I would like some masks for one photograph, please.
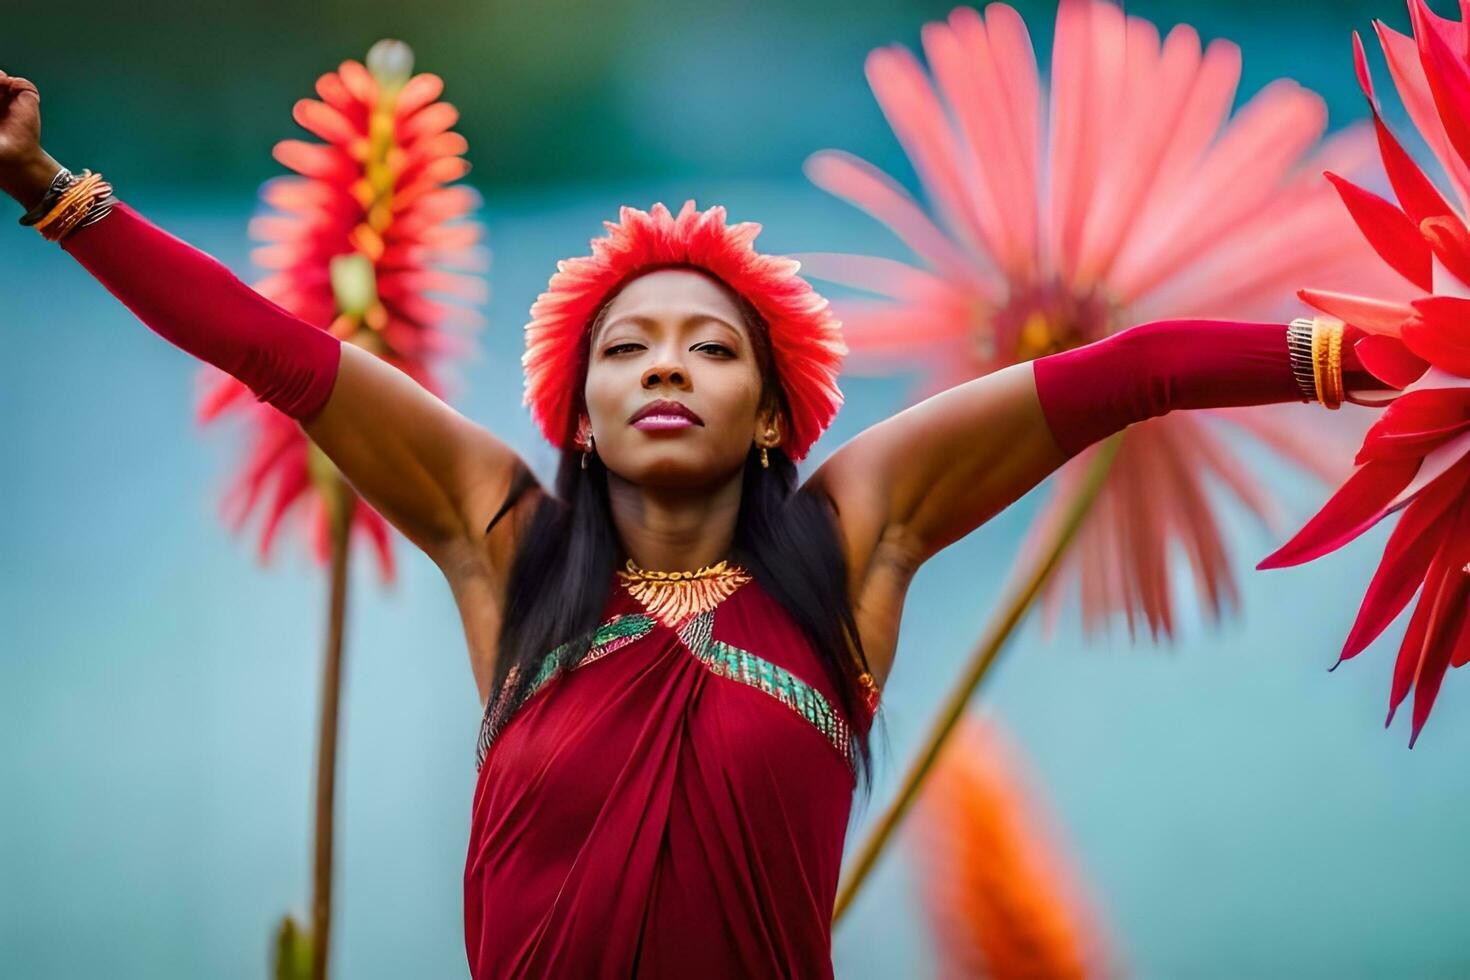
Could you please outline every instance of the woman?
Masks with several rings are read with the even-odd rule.
[[[982,524],[1087,445],[1133,422],[1175,409],[1315,400],[1336,408],[1350,387],[1385,388],[1362,369],[1340,324],[1167,321],[1132,327],[1097,343],[999,370],[896,414],[837,449],[798,487],[795,469],[841,405],[836,379],[843,348],[838,323],[789,261],[754,252],[755,225],[725,226],[723,210],[625,210],[588,256],[561,263],[526,326],[526,400],[543,433],[562,453],[554,488],[541,486],[511,448],[379,359],[294,317],[247,287],[218,262],[146,221],[93,173],[70,174],[39,147],[39,97],[29,81],[0,73],[0,185],[27,210],[22,220],[59,244],[163,338],[229,372],[299,424],[364,498],[439,565],[458,603],[484,711],[465,885],[466,950],[473,976],[831,976],[830,923],[849,808],[870,762],[867,737],[893,657],[906,587],[925,560]]]

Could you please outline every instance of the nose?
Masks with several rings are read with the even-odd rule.
[[[665,383],[681,389],[689,389],[689,378],[687,370],[677,361],[668,358],[665,354],[661,359],[645,370],[642,377],[642,386],[646,389],[656,388]]]

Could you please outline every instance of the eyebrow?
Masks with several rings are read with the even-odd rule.
[[[602,326],[595,339],[599,339],[616,326],[625,322],[632,322],[644,327],[657,322],[656,318],[633,314],[624,314],[606,322]],[[727,327],[739,337],[742,332],[734,325],[722,318],[708,313],[695,313],[686,316],[680,326],[687,327],[697,322],[712,322]]]

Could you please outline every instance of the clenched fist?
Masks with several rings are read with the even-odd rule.
[[[8,74],[0,69],[0,167],[17,165],[40,150],[40,97],[36,86],[25,78]]]
[[[60,165],[40,147],[40,97],[36,86],[25,78],[8,74],[0,69],[0,188],[28,209],[41,200]]]

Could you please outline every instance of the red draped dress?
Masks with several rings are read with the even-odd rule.
[[[853,733],[816,651],[781,605],[752,577],[708,611],[669,624],[652,615],[618,578],[589,650],[575,665],[549,674],[494,731],[486,714],[464,879],[466,950],[473,977],[831,977],[831,917],[855,783]]]

